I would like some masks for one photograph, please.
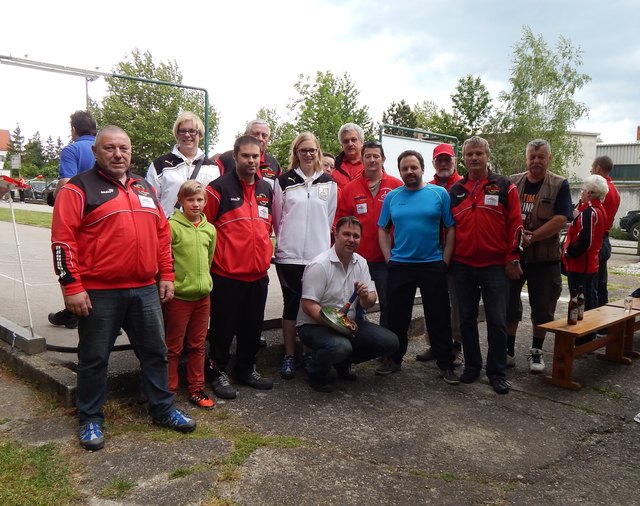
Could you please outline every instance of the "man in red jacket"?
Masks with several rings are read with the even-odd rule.
[[[489,171],[490,148],[486,139],[474,136],[463,142],[462,155],[468,174],[450,189],[452,211],[456,228],[456,239],[452,262],[452,268],[457,294],[465,364],[465,368],[459,380],[463,383],[471,383],[477,380],[483,368],[477,320],[480,296],[483,300],[487,324],[488,349],[486,371],[490,384],[496,393],[505,394],[509,393],[509,385],[505,378],[507,348],[507,302],[509,287],[508,279],[518,279],[522,274],[519,259],[522,246],[522,221],[517,188],[506,178]]]
[[[359,125],[352,123],[346,123],[339,128],[338,138],[343,150],[335,159],[335,167],[331,174],[338,185],[340,190],[363,172],[364,166],[362,159],[362,149],[364,141],[364,131]]]
[[[610,178],[610,174],[613,168],[613,163],[611,158],[607,156],[600,156],[595,159],[592,165],[591,174],[602,176],[607,181],[608,191],[602,203],[606,216],[605,230],[602,245],[599,254],[599,266],[597,284],[598,306],[602,306],[608,304],[608,279],[607,262],[611,255],[611,246],[609,236],[610,229],[612,228],[620,203],[620,194]]]
[[[273,191],[271,185],[257,175],[260,162],[260,142],[252,136],[244,135],[235,140],[233,152],[235,171],[227,173],[207,185],[207,201],[204,211],[208,221],[214,225],[218,233],[216,249],[212,266],[213,289],[211,293],[211,317],[208,337],[210,344],[210,360],[212,372],[212,387],[218,398],[233,399],[238,394],[226,375],[226,369],[230,361],[230,347],[235,334],[237,341],[235,368],[236,382],[258,389],[266,390],[273,388],[273,382],[262,377],[255,369],[255,365],[264,316],[269,281],[268,274],[273,248],[270,238],[272,227],[272,209]]]
[[[447,143],[437,145],[433,152],[432,164],[435,171],[434,179],[429,182],[429,184],[439,185],[449,191],[453,185],[463,178],[456,169],[457,161],[453,146]],[[462,340],[459,321],[457,298],[452,274],[448,273],[447,276],[451,309],[451,320],[452,336],[454,340],[454,366],[459,367],[462,363]],[[416,360],[421,361],[429,361],[435,358],[431,348],[428,333],[425,331],[425,338],[429,346],[425,351],[416,355]]]
[[[130,172],[131,143],[127,134],[117,126],[108,126],[98,132],[93,149],[96,161],[94,168],[74,176],[58,193],[52,221],[52,246],[55,271],[63,288],[65,307],[79,317],[79,334],[76,404],[80,426],[79,436],[81,446],[88,450],[100,450],[104,445],[102,426],[104,419],[103,406],[106,399],[109,355],[121,327],[125,330],[141,364],[144,389],[154,423],[183,432],[192,432],[197,424],[174,406],[174,396],[168,389],[167,350],[165,345],[161,303],[173,299],[173,269],[169,226],[152,187],[142,178]]]
[[[382,144],[376,141],[367,141],[362,147],[362,156],[365,166],[362,176],[355,179],[346,185],[341,191],[336,216],[336,223],[341,217],[354,216],[359,220],[362,226],[362,236],[358,253],[366,259],[371,276],[375,284],[380,308],[380,325],[388,329],[387,281],[388,275],[388,267],[378,241],[378,220],[383,201],[389,192],[403,184],[400,180],[386,173],[383,166],[386,160]]]

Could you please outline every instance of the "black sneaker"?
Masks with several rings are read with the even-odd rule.
[[[508,394],[509,392],[510,383],[503,377],[499,376],[495,376],[497,377],[490,378],[489,382],[492,387],[496,393],[501,394]]]
[[[262,377],[259,372],[255,369],[255,364],[253,370],[248,376],[241,376],[236,374],[236,378],[238,383],[249,386],[256,389],[263,390],[269,390],[273,388],[273,382],[270,380]]]
[[[222,399],[235,399],[237,395],[237,391],[231,384],[227,375],[223,372],[218,372],[214,377],[211,383],[212,390],[213,390],[216,396]]]
[[[460,379],[455,373],[453,369],[449,369],[447,370],[441,370],[441,374],[444,381],[448,384],[453,385],[457,385],[460,383]]]
[[[53,313],[48,313],[48,320],[52,325],[57,326],[64,326],[70,329],[74,329],[78,327],[78,317],[66,309]]]
[[[326,378],[317,378],[310,376],[308,378],[308,382],[311,388],[316,391],[325,393],[329,393],[333,391],[333,388]]]
[[[348,381],[357,381],[357,376],[350,362],[340,362],[342,363],[333,364],[338,376],[341,380]]]
[[[465,368],[459,378],[459,381],[462,383],[469,384],[475,382],[479,377],[479,373],[477,370],[469,368]]]

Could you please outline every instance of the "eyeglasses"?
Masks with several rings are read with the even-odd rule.
[[[316,148],[310,148],[306,149],[298,149],[298,153],[302,155],[314,155],[317,153],[318,149]]]
[[[187,135],[195,136],[199,134],[199,131],[195,129],[178,129],[177,131],[178,135],[179,135],[183,136],[189,134]]]

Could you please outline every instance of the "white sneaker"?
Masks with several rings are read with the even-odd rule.
[[[529,357],[530,367],[530,372],[533,374],[538,374],[543,372],[545,368],[545,364],[543,358],[543,353],[541,349],[535,348],[531,348],[531,356]]]
[[[515,368],[516,365],[515,356],[512,356],[507,354],[506,363],[506,368]]]

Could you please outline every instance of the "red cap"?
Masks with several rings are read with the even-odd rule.
[[[437,145],[433,152],[433,157],[434,159],[443,154],[453,157],[455,157],[455,155],[454,150],[452,145],[445,143],[444,143]]]

